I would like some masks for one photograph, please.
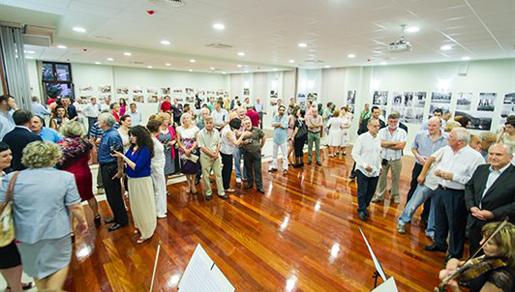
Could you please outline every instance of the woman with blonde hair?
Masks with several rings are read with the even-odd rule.
[[[78,230],[85,234],[88,227],[80,202],[80,198],[75,181],[74,175],[65,171],[58,170],[54,167],[62,157],[62,153],[58,145],[46,142],[37,141],[29,144],[23,149],[22,163],[28,168],[22,171],[10,173],[2,181],[0,188],[0,202],[4,202],[7,189],[10,182],[14,183],[13,204],[14,225],[16,232],[16,237],[25,273],[35,279],[38,290],[47,291],[61,291],[67,275],[72,253],[71,233],[72,229],[70,216],[76,217]]]
[[[92,189],[92,174],[89,165],[90,154],[93,146],[89,141],[83,138],[84,132],[82,125],[76,121],[71,121],[64,124],[61,129],[64,139],[60,142],[58,144],[61,148],[63,155],[58,164],[59,169],[72,173],[74,175],[79,194],[82,201],[87,201],[93,213],[95,226],[100,226],[101,222],[101,218],[98,209],[98,204]]]
[[[198,156],[196,136],[199,131],[198,127],[192,123],[190,113],[186,113],[181,116],[181,126],[177,128],[177,141],[179,148],[180,158],[182,162],[182,173],[186,175],[188,187],[187,192],[190,193],[196,193],[197,191],[195,185],[195,175],[199,172],[200,168],[198,160],[199,156]]]
[[[447,285],[453,291],[461,291],[459,285],[465,284],[472,291],[510,291],[514,288],[515,270],[515,225],[509,222],[495,235],[486,244],[485,241],[491,236],[502,222],[490,222],[483,226],[482,231],[483,237],[482,241],[484,256],[483,261],[488,260],[494,260],[498,263],[497,267],[491,268],[483,272],[479,272],[477,277],[465,282],[459,282],[455,280],[451,280]],[[466,263],[453,258],[447,262],[445,269],[440,271],[439,278],[443,279],[457,270]]]

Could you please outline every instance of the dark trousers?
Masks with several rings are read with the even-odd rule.
[[[117,172],[117,164],[115,163],[100,165],[100,169],[102,178],[103,185],[105,190],[107,200],[112,211],[114,216],[114,221],[120,225],[124,225],[128,224],[128,218],[123,199],[121,192],[121,183],[119,178],[112,179]]]
[[[223,164],[222,169],[222,177],[224,189],[228,189],[230,188],[230,184],[232,172],[233,164],[233,155],[228,155],[223,153],[219,153],[221,154],[222,164]]]
[[[259,112],[258,115],[259,113],[259,121],[260,129],[263,129],[263,112]]]
[[[92,117],[88,117],[88,137],[92,136],[91,135],[91,130],[93,126],[97,121],[99,119]]]
[[[307,139],[306,137],[301,137],[303,138],[295,138],[294,141],[294,149],[295,157],[300,158],[304,157],[303,156],[303,149]]]
[[[247,182],[251,187],[255,183],[257,189],[262,191],[263,187],[262,179],[261,160],[261,150],[256,153],[245,151],[243,151],[243,156],[244,164],[247,174]]]
[[[444,189],[439,186],[434,192],[433,198],[435,210],[435,245],[444,246],[447,238],[447,234],[449,233],[449,245],[448,254],[454,258],[461,258],[463,254],[465,235],[466,220],[468,215],[466,209],[463,190],[456,190]]]
[[[468,231],[469,247],[470,255],[473,255],[480,247],[480,242],[482,239],[482,234],[481,230],[483,226],[483,224],[481,224],[475,223]]]
[[[360,170],[356,170],[357,180],[357,186],[358,208],[358,212],[365,212],[371,201],[376,189],[379,177],[368,177],[363,174]]]

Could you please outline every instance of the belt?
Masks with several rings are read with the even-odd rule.
[[[445,190],[454,191],[458,192],[456,191],[463,191],[465,190],[451,188],[444,186],[440,184],[438,185],[441,189]]]
[[[318,132],[310,131],[308,130],[309,133],[315,134],[319,134],[320,132],[319,130]]]

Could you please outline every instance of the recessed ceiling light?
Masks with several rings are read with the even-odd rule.
[[[57,48],[62,49],[66,49],[68,48],[64,45],[57,45]]]
[[[225,72],[220,72],[223,74],[227,74],[227,72],[223,71]]]
[[[172,43],[170,41],[166,40],[162,40],[159,42],[163,45],[169,45]]]
[[[152,69],[153,67],[149,65],[150,66],[147,66],[148,69]]]
[[[25,56],[26,59],[34,59],[34,57],[30,56]]]
[[[447,51],[452,49],[452,46],[448,44],[446,45],[444,45],[439,48],[443,51]]]
[[[462,57],[463,62],[464,61],[467,61],[471,59],[469,56],[466,56]]]
[[[126,56],[132,56],[132,53],[128,52],[124,52],[123,55]]]
[[[242,68],[244,66],[240,64],[237,65],[238,68]]]
[[[298,47],[302,48],[306,48],[307,46],[307,44],[305,43],[298,43]]]
[[[324,68],[330,68],[332,66],[328,65],[325,65]]]
[[[211,71],[215,70],[215,67],[210,67],[210,70],[213,70]]]
[[[238,52],[237,55],[240,56],[245,56],[245,53],[243,52]]]
[[[348,54],[347,57],[350,58],[354,58],[357,56],[354,54]]]
[[[410,33],[414,33],[420,31],[420,28],[416,26],[411,26],[407,28],[406,31],[406,32]]]
[[[24,53],[27,54],[35,54],[35,51],[29,50],[24,50]]]
[[[110,57],[109,56],[106,60],[111,62],[115,60],[114,59]]]
[[[222,23],[215,23],[214,25],[213,23],[213,28],[220,31],[225,29],[225,25]]]
[[[287,62],[291,63],[295,63],[295,60],[291,59]]]
[[[194,70],[190,69],[187,71],[191,72]]]
[[[86,31],[86,29],[82,27],[73,27],[73,31],[81,33],[85,33]]]
[[[103,64],[100,62],[96,61],[95,64],[98,65]]]
[[[273,68],[273,71],[278,71],[278,68]]]
[[[194,59],[190,59],[189,61],[190,63],[194,63],[197,61]]]
[[[383,61],[379,64],[383,65],[387,65],[387,62],[385,61]]]
[[[171,63],[165,63],[166,66],[171,66]]]

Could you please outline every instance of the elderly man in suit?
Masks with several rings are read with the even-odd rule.
[[[498,143],[493,145],[489,148],[488,157],[489,164],[480,165],[475,171],[473,175],[465,187],[465,203],[468,211],[469,211],[467,228],[469,232],[470,254],[474,253],[480,246],[480,241],[482,238],[481,229],[487,223],[493,221],[499,221],[508,216],[511,223],[515,223],[515,167],[510,163],[513,157],[511,146]]]
[[[12,117],[16,126],[13,130],[6,134],[3,138],[3,142],[9,145],[10,149],[11,149],[13,158],[11,164],[11,170],[17,171],[22,170],[26,168],[21,162],[23,150],[29,143],[36,141],[42,141],[42,138],[38,135],[32,132],[30,128],[32,123],[31,120],[33,116],[30,111],[20,109],[15,111]]]

